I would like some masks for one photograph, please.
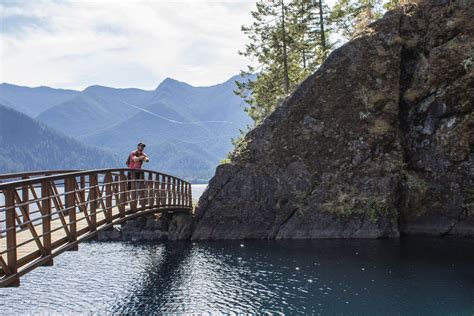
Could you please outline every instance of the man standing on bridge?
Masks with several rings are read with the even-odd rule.
[[[140,184],[143,180],[143,172],[139,171],[142,167],[144,161],[146,162],[150,161],[148,155],[143,151],[146,146],[144,143],[140,142],[137,146],[137,150],[131,152],[127,160],[127,166],[131,169],[135,169],[134,174],[135,178],[137,181],[137,190],[140,186],[141,188]],[[132,178],[132,171],[130,171],[128,175],[130,181]],[[131,183],[129,180],[128,186],[129,191],[131,187]]]

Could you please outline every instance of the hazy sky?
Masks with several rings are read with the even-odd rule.
[[[245,67],[248,61],[236,53],[245,47],[246,38],[240,30],[241,25],[252,23],[250,12],[255,6],[255,0],[197,0],[193,1],[159,0],[77,0],[73,1],[55,0],[46,1],[40,0],[0,0],[0,43],[1,47],[0,81],[27,86],[38,86],[43,85],[61,88],[83,89],[90,85],[97,84],[116,87],[131,87],[154,89],[164,78],[169,77],[198,86],[210,85],[225,81]],[[325,1],[330,4],[335,1]]]

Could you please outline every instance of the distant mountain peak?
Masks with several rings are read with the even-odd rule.
[[[162,81],[155,90],[163,89],[163,88],[167,87],[171,88],[182,87],[192,87],[192,86],[184,82],[168,77]]]
[[[83,92],[89,92],[105,90],[114,89],[114,88],[104,86],[100,85],[91,85],[84,89]]]

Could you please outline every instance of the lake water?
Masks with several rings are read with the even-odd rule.
[[[79,252],[67,252],[55,258],[54,267],[40,267],[23,277],[19,288],[0,288],[1,314],[22,313],[127,313],[146,314],[162,312],[169,313],[251,313],[378,315],[474,315],[474,241],[459,239],[402,239],[398,240],[338,240],[282,241],[169,242],[151,243],[93,242],[81,244]]]
[[[191,187],[193,199],[197,201],[207,187],[207,184],[192,184]],[[4,205],[5,200],[4,199],[4,195],[2,194],[0,194],[0,205]],[[57,188],[59,193],[63,193],[64,191],[63,187],[59,186]],[[36,190],[38,194],[39,195],[41,191],[40,189],[36,189]]]

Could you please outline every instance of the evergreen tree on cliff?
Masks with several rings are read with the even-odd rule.
[[[330,21],[334,24],[337,31],[346,38],[351,38],[364,29],[369,24],[382,17],[383,13],[386,11],[394,8],[401,4],[406,4],[410,2],[419,2],[414,0],[338,0],[335,4],[331,12]]]
[[[329,48],[326,21],[323,10],[326,10],[323,1],[297,0],[287,3],[282,0],[270,1],[260,0],[256,6],[256,10],[251,12],[255,22],[250,26],[242,26],[242,30],[248,37],[250,42],[246,46],[244,51],[239,53],[257,63],[259,67],[248,66],[247,70],[242,72],[243,77],[257,72],[256,79],[237,84],[236,92],[251,106],[246,110],[257,125],[274,110],[277,104],[294,90],[296,86],[315,70],[325,57]]]

